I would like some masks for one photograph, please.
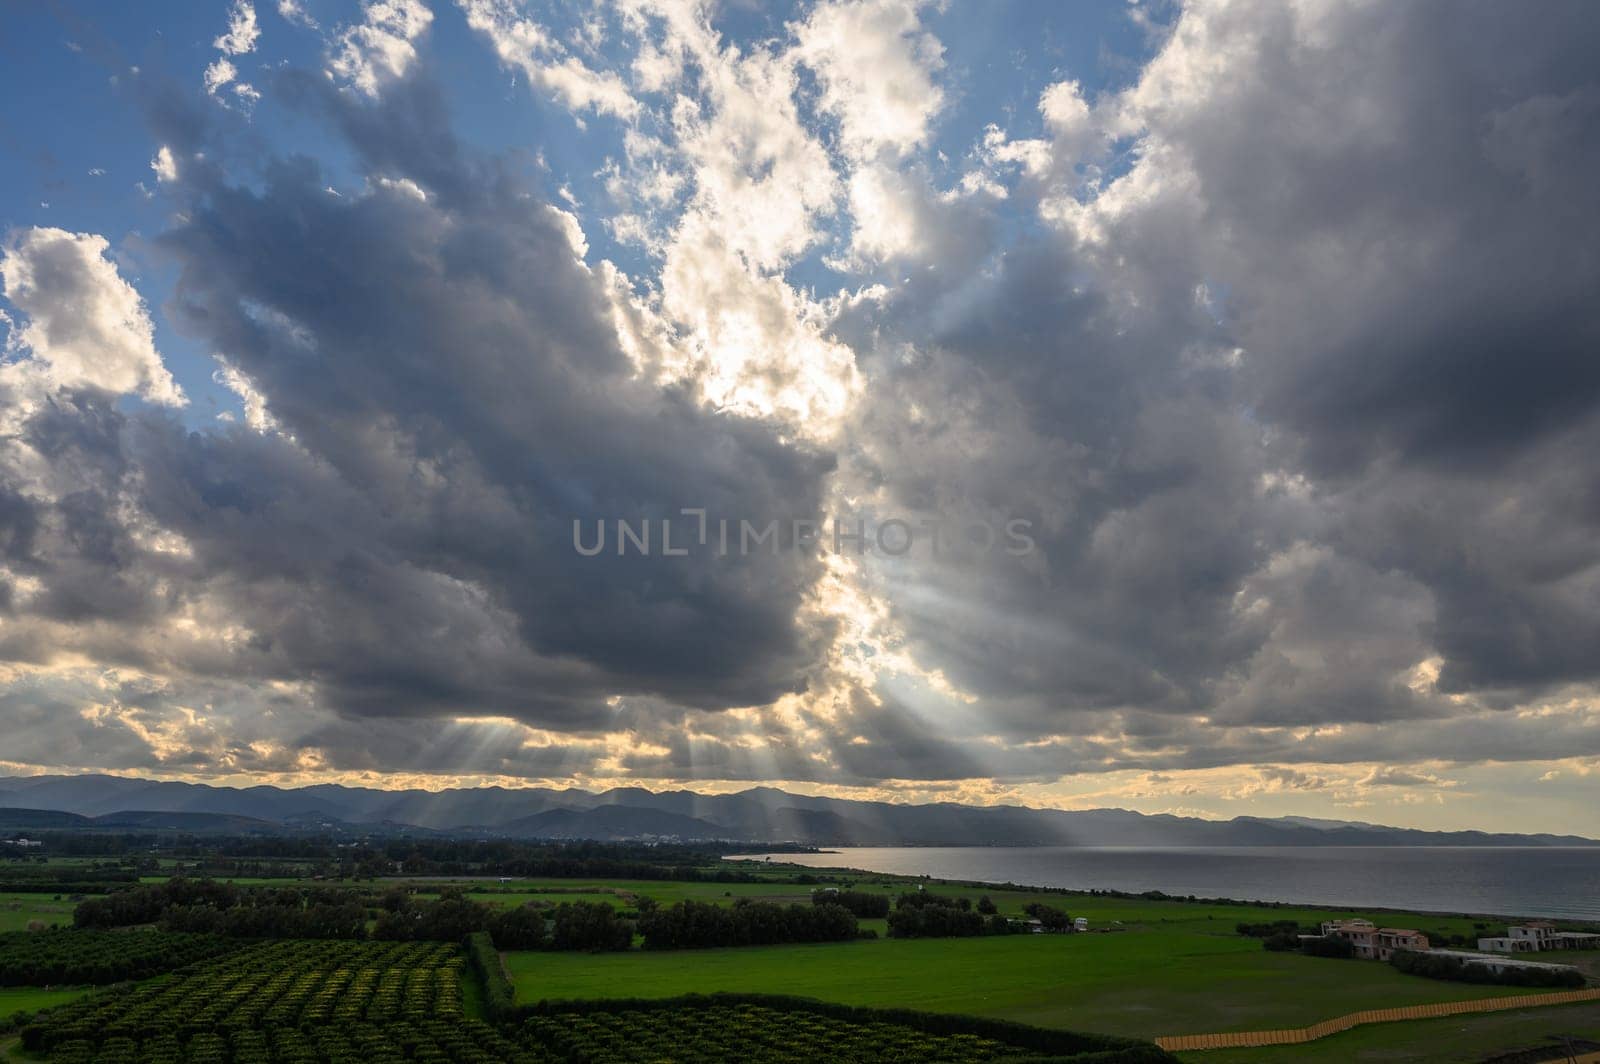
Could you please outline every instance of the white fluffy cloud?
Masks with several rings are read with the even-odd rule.
[[[136,394],[154,403],[182,406],[184,395],[167,371],[154,345],[152,323],[142,299],[107,256],[110,244],[103,236],[35,226],[12,234],[0,255],[0,276],[6,298],[25,317],[7,343],[14,350],[27,353],[52,386],[59,388],[91,387],[121,394]]]
[[[215,39],[213,43],[215,48],[227,55],[242,55],[253,51],[260,34],[253,5],[249,0],[236,0],[230,10],[227,31]]]
[[[404,76],[419,57],[415,41],[426,32],[433,19],[433,13],[422,0],[365,0],[362,7],[363,21],[338,32],[328,66],[329,75],[369,97],[377,95],[384,84]]]
[[[203,78],[205,89],[210,96],[218,97],[225,88],[229,88],[236,99],[248,109],[260,99],[260,93],[252,85],[239,79],[238,67],[230,58],[245,55],[253,51],[260,34],[253,5],[247,0],[236,0],[230,11],[227,31],[214,40],[213,46],[222,54],[206,68]]]
[[[176,159],[170,147],[162,145],[151,160],[150,166],[158,181],[163,182],[172,182],[177,180],[178,174]]]
[[[627,118],[637,113],[639,106],[620,77],[612,72],[597,72],[586,65],[540,24],[529,17],[511,0],[456,0],[471,27],[489,40],[502,64],[521,71],[535,89],[554,95],[572,111],[590,111]]]
[[[289,23],[311,29],[318,29],[318,23],[305,9],[300,0],[278,0],[277,9],[279,16]]]
[[[821,106],[839,121],[841,146],[848,156],[868,159],[881,151],[898,158],[926,144],[933,119],[943,105],[943,92],[933,78],[943,66],[943,46],[920,25],[919,9],[926,5],[918,0],[850,0],[846,2],[817,4],[806,21],[795,27],[798,57],[815,71],[823,86]]]

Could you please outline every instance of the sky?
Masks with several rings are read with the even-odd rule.
[[[1074,4],[825,0],[789,5],[683,0],[231,0],[121,4],[62,0],[0,9],[0,775],[97,771],[224,783],[745,788],[759,783],[850,797],[1123,808],[1209,817],[1299,815],[1423,827],[1600,833],[1600,66],[1600,6],[1555,0],[1531,11],[1495,0],[1087,0]]]

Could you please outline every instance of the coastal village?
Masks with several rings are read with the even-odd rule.
[[[1480,965],[1497,974],[1513,968],[1554,970],[1571,969],[1570,965],[1524,959],[1513,954],[1538,953],[1563,950],[1600,948],[1600,934],[1562,930],[1549,921],[1534,921],[1509,927],[1505,936],[1479,937],[1476,950],[1433,948],[1424,932],[1409,928],[1380,927],[1365,919],[1323,921],[1319,936],[1305,935],[1301,938],[1337,938],[1349,941],[1357,958],[1387,961],[1398,951],[1428,953]]]

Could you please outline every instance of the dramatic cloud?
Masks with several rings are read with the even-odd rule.
[[[197,380],[227,399],[222,419],[187,425],[123,251],[101,236],[22,227],[0,261],[11,316],[0,514],[3,699],[22,764],[310,775],[382,771],[571,780],[789,781],[893,793],[1219,810],[1267,798],[1307,812],[1428,801],[1451,809],[1529,784],[1576,795],[1600,750],[1600,360],[1599,9],[1576,1],[1526,13],[1498,3],[1192,0],[1160,26],[1135,5],[1148,50],[1118,76],[990,56],[980,71],[938,5],[871,0],[811,3],[773,16],[676,0],[630,0],[586,15],[508,0],[370,0],[323,39],[325,72],[261,63],[256,82],[317,135],[277,148],[237,110],[192,107],[141,82],[164,226],[129,247],[176,278],[164,319],[214,361]],[[677,518],[685,508],[752,522],[833,519],[955,529],[952,549],[673,557],[576,553],[571,528]],[[433,49],[467,47],[502,105],[534,116],[503,145],[468,145],[488,123],[444,89]],[[249,100],[235,65],[260,44],[253,6],[235,3],[202,84]],[[1025,520],[1032,551],[976,550],[961,531]],[[297,3],[278,15],[315,29]]]

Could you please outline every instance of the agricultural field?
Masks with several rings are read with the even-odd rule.
[[[0,934],[0,986],[44,986],[64,984],[104,984],[146,977],[226,953],[238,947],[239,942],[215,936],[144,930],[105,932],[71,929],[55,929],[41,932],[12,932]]]
[[[759,1061],[777,1050],[786,1059],[897,1059],[964,1064],[1021,1056],[1023,1048],[971,1035],[940,1036],[921,1033],[903,1026],[879,1022],[855,1024],[747,1005],[658,1013],[631,1011],[572,1016],[559,1014],[532,1018],[523,1029],[526,1037],[570,1057],[633,1060],[681,1059]]]
[[[897,1012],[878,1013],[775,999],[734,998],[724,1001],[700,998],[674,1001],[658,1007],[594,1008],[551,1012],[530,1017],[519,1031],[523,1044],[540,1047],[552,1060],[610,1062],[699,1061],[727,1064],[828,1061],[966,1064],[1012,1060],[1068,1062],[1085,1058],[1106,1064],[1155,1064],[1173,1059],[1150,1045],[1096,1036],[1039,1030],[958,1018],[952,1022],[921,1014]]]
[[[21,1031],[21,1043],[30,1056],[57,1064],[200,1064],[388,1064],[414,1060],[453,1064],[602,1064],[678,1060],[753,1064],[830,1059],[876,1064],[921,1061],[963,1064],[1019,1058],[1069,1061],[1088,1051],[1105,1064],[1167,1061],[1171,1058],[1146,1044],[958,1019],[873,1014],[802,1002],[694,1001],[542,1010],[489,1022],[467,1016],[463,986],[475,984],[459,946],[440,944],[287,941],[254,946],[119,990],[104,991],[39,1015]]]
[[[121,1034],[100,1040],[79,1039],[62,1043],[47,1055],[52,1064],[343,1064],[399,1064],[410,1059],[458,1064],[541,1064],[558,1059],[524,1051],[487,1024],[476,1021],[419,1020],[376,1024],[359,1023],[308,1027],[236,1028],[224,1031],[164,1032],[138,1040]]]
[[[437,943],[380,943],[286,940],[250,946],[221,958],[190,967],[172,978],[144,981],[124,994],[100,995],[54,1014],[42,1039],[47,1046],[72,1039],[123,1036],[138,1038],[157,1035],[168,1029],[187,1030],[290,1025],[461,1018],[460,972],[462,961],[458,947]]]
[[[972,1028],[986,1022],[1068,1039],[1075,1030],[1146,1040],[1160,1035],[1299,1026],[1360,1009],[1517,994],[1519,989],[1445,982],[1406,975],[1385,964],[1269,952],[1235,925],[1359,916],[1449,937],[1495,933],[1504,923],[1484,918],[1008,889],[775,864],[749,869],[755,880],[442,876],[349,880],[222,875],[241,890],[206,894],[204,903],[255,906],[246,935],[307,933],[272,921],[341,888],[367,910],[366,934],[442,941],[255,940],[153,929],[152,925],[214,933],[220,926],[180,922],[201,897],[188,888],[173,891],[178,909],[138,911],[116,928],[0,934],[0,987],[13,971],[26,989],[0,992],[0,1016],[55,1007],[26,1025],[27,1059],[58,1061],[371,1062],[585,1061],[740,1060],[977,1061],[1017,1057],[1019,1046]],[[483,907],[470,931],[504,920],[514,932],[524,905],[608,904],[632,919],[646,898],[665,908],[683,900],[729,906],[743,899],[809,906],[815,890],[832,888],[897,898],[918,890],[994,905],[1003,916],[1020,917],[1035,902],[1088,919],[1092,933],[890,939],[883,918],[858,921],[876,940],[711,949],[519,950],[500,953],[516,995],[476,974],[499,970],[489,945],[468,965],[457,931],[432,915]],[[1488,1015],[1359,1029],[1310,1047],[1200,1054],[1192,1059],[1221,1064],[1299,1060],[1433,1060],[1431,1055],[1366,1056],[1394,1042],[1394,1030],[1433,1029],[1433,1044],[1534,1046],[1569,1014],[1579,1031],[1588,1006],[1523,1012],[1521,1025]],[[17,905],[70,925],[73,901],[16,892]],[[932,1015],[934,1023],[908,1020],[904,1008]],[[91,990],[128,977],[138,983]]]
[[[50,1053],[52,1059],[109,1059],[127,1048],[144,1053],[145,1044],[164,1047],[174,1041],[186,1044],[195,1037],[220,1038],[238,1059],[256,1059],[239,1047],[256,1043],[254,1036],[266,1031],[286,1032],[329,1025],[340,1029],[443,1022],[453,1026],[464,1020],[461,990],[462,957],[457,946],[433,943],[367,943],[288,940],[246,947],[227,956],[193,965],[174,975],[145,981],[123,992],[100,994],[52,1012],[22,1032],[25,1047]],[[94,932],[111,938],[115,932]]]

